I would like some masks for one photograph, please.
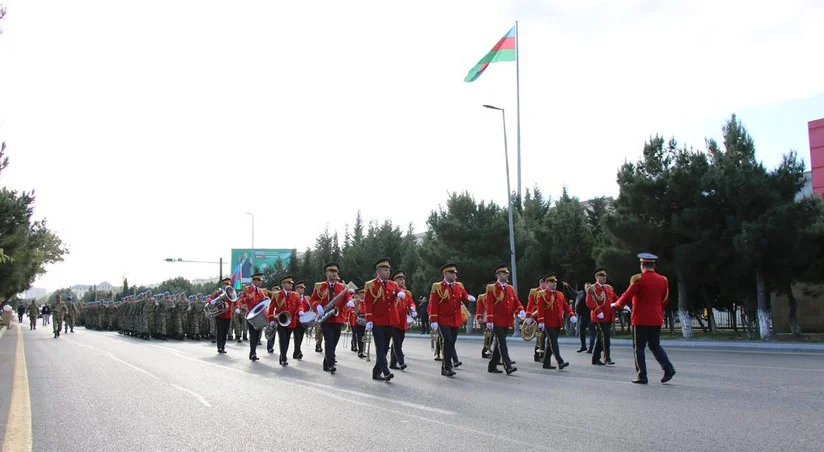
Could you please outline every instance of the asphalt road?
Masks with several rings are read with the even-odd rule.
[[[590,355],[577,353],[572,345],[562,345],[562,355],[572,364],[563,371],[545,370],[531,360],[532,344],[515,337],[508,340],[518,371],[511,376],[487,373],[478,341],[459,340],[457,350],[463,364],[452,379],[440,376],[439,363],[432,360],[428,338],[412,333],[405,343],[408,368],[389,383],[370,380],[372,364],[358,358],[341,344],[338,348],[338,373],[334,375],[321,371],[321,356],[304,343],[304,361],[293,360],[284,368],[260,346],[262,360],[252,364],[247,358],[248,345],[231,342],[222,357],[210,341],[145,341],[81,328],[56,340],[45,327],[29,332],[27,325],[23,331],[31,401],[32,446],[34,451],[209,450],[418,450],[447,447],[453,450],[648,450],[820,450],[821,406],[824,396],[824,355],[685,350],[668,349],[678,373],[668,385],[659,384],[660,371],[649,353],[650,385],[641,386],[630,383],[635,371],[630,347],[614,347],[614,367],[591,366]],[[0,351],[14,350],[15,326],[1,340]],[[12,366],[1,367],[0,383],[8,381]]]

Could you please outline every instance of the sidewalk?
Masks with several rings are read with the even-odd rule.
[[[661,345],[666,348],[677,349],[711,350],[728,351],[732,350],[774,352],[819,353],[824,354],[824,343],[765,342],[755,341],[711,341],[689,340],[662,340]],[[458,336],[458,340],[465,341],[482,341],[483,337],[479,335],[468,335],[462,330]],[[559,344],[580,346],[580,340],[571,337],[559,337]],[[627,339],[611,339],[611,346],[632,347],[632,341]],[[417,332],[411,333],[407,332],[406,338],[416,338],[429,340],[429,335],[422,335]],[[508,344],[513,341],[524,342],[519,336],[510,335],[507,340]]]

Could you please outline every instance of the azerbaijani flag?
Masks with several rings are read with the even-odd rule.
[[[231,283],[233,287],[236,291],[240,291],[242,287],[241,280],[242,276],[240,263],[239,262],[233,273]]]
[[[472,82],[478,79],[490,63],[505,61],[516,61],[517,55],[516,44],[516,28],[514,25],[498,42],[469,72],[464,81],[467,82]]]

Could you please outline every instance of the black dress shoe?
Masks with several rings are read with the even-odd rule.
[[[577,353],[579,353],[583,352],[587,350],[586,347],[584,347],[580,348],[578,351],[577,349]]]
[[[249,360],[256,361],[260,359],[256,356],[258,355],[252,355]]]
[[[373,375],[372,378],[374,380],[381,381],[385,381],[385,378],[381,375]]]
[[[272,353],[275,351],[272,349],[267,349],[267,352],[271,354]]]
[[[541,367],[544,369],[556,369],[556,367],[551,365],[545,365]]]
[[[482,354],[482,358],[485,359],[489,359],[491,358],[491,354],[487,353],[489,354]]]
[[[542,358],[536,355],[535,357],[534,355],[534,361],[537,362],[542,362],[543,360]]]
[[[437,356],[433,359],[436,361],[442,361],[442,358],[441,358]]]
[[[333,374],[336,372],[336,367],[333,366],[329,368],[329,372]]]
[[[288,366],[288,361],[285,360],[280,363],[283,366]]]
[[[513,365],[516,364],[516,361],[512,360],[514,361],[511,361],[512,366]]]
[[[560,363],[558,367],[559,367],[559,371],[561,369],[567,368],[565,367],[569,366],[569,362],[562,362],[564,363]]]
[[[238,338],[237,343],[241,343],[243,342],[239,339]]]
[[[506,370],[506,374],[509,375],[510,375],[518,370],[517,367],[510,367],[510,368]]]
[[[493,369],[488,369],[488,372],[491,373],[502,373],[504,372],[496,368],[491,368]]]
[[[456,368],[461,366],[462,364],[462,362],[460,361],[457,362],[453,364],[454,365],[452,366]]]
[[[358,357],[362,359],[366,357],[366,355],[362,353],[358,353]]]
[[[661,383],[665,383],[671,380],[675,374],[676,373],[675,370],[671,370],[673,371],[666,371],[664,374],[663,378],[661,379]]]
[[[637,378],[633,380],[632,379],[632,383],[639,384],[648,384],[648,380],[647,379],[643,379]]]
[[[396,365],[390,365],[389,368],[395,370],[400,370],[400,368]]]
[[[407,367],[407,365],[406,364],[402,364],[400,367],[400,371],[401,369],[402,371],[406,369]]]
[[[592,349],[590,349],[586,351],[587,354],[591,354],[593,353]]]
[[[392,373],[390,373],[384,376],[385,381],[390,381],[393,377],[394,379],[394,374]]]
[[[594,361],[593,360],[592,365],[596,365],[601,366],[605,365],[602,361],[598,360],[599,361]]]
[[[442,370],[441,374],[443,375],[441,376],[453,377],[455,374],[455,372],[451,370]]]
[[[608,365],[614,365],[615,363],[609,359],[607,360],[606,360],[605,364]]]
[[[219,349],[218,352],[219,353],[223,354],[228,353],[225,350]]]

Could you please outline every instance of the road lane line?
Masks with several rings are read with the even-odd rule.
[[[68,342],[78,346],[89,348],[110,358],[144,374],[154,379],[158,380],[160,378],[143,369],[122,360],[113,355],[112,353],[89,345],[83,344],[70,340],[66,342]]]
[[[696,366],[715,367],[713,366],[728,367],[736,367],[757,369],[776,370],[796,371],[819,372],[824,372],[824,369],[795,368],[784,367],[768,366],[747,365],[739,364],[732,364],[712,363],[712,364],[688,362],[677,362],[680,364]]]
[[[205,406],[211,408],[211,406],[209,402],[202,396],[201,395],[183,387],[179,386],[175,384],[169,383],[169,385],[178,389],[184,392],[186,392],[190,394],[196,398]]]
[[[18,325],[17,332],[17,342],[14,366],[14,372],[7,426],[2,445],[2,452],[32,451],[32,419],[30,395],[22,329]]]

